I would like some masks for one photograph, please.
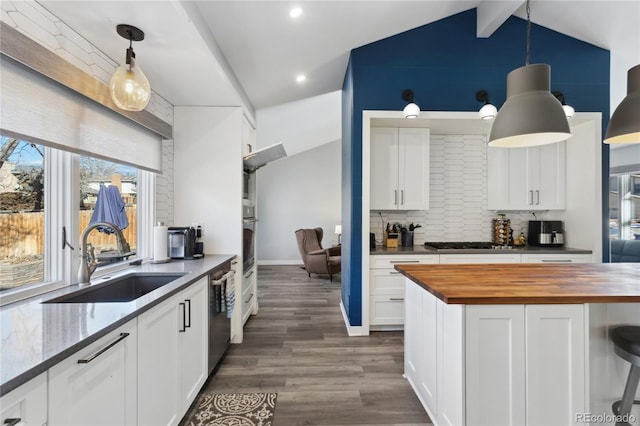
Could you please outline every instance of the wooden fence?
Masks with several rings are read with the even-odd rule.
[[[0,260],[44,255],[44,212],[21,212],[19,213],[0,213]],[[122,232],[133,250],[136,246],[137,223],[136,218],[136,206],[125,207],[127,217],[130,225]],[[90,234],[88,239],[97,251],[109,247],[117,248],[114,234],[109,235],[95,231]],[[87,228],[94,210],[80,210],[79,230]],[[79,241],[68,241],[77,249],[79,245]],[[49,232],[63,232],[59,230],[52,230]]]

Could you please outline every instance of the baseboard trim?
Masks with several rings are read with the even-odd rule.
[[[367,334],[362,326],[354,326],[350,325],[349,319],[347,315],[342,300],[340,303],[340,307],[348,334],[350,336],[365,336],[369,335]]]
[[[259,265],[273,266],[282,265],[296,265],[303,266],[303,264],[301,260],[297,259],[295,260],[258,260],[257,263]]]

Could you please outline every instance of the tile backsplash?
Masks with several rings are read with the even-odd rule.
[[[487,210],[487,135],[430,135],[430,208],[425,211],[370,211],[370,231],[375,233],[378,244],[382,242],[383,230],[387,223],[399,223],[407,226],[411,223],[422,225],[414,233],[414,245],[421,245],[426,241],[491,241],[491,220],[497,217],[498,212]],[[528,220],[536,220],[529,210],[519,212],[506,212],[506,218],[510,219],[514,237],[518,236],[522,231],[526,236]],[[551,219],[548,212],[536,213],[538,219]]]

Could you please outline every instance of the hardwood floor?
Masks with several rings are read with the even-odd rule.
[[[308,275],[300,266],[260,266],[258,275],[259,313],[248,320],[244,330],[244,343],[232,345],[217,371],[202,391],[219,393],[234,392],[277,392],[278,396],[274,422],[274,426],[314,425],[430,425],[429,418],[403,376],[403,332],[375,332],[367,337],[348,337],[340,310],[340,274],[331,283],[328,276]]]

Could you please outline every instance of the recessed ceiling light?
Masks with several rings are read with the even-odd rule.
[[[301,83],[305,81],[306,79],[306,75],[302,74],[296,76],[296,82]]]
[[[290,10],[289,14],[291,18],[297,18],[301,16],[302,12],[302,8],[300,7],[295,7]]]

